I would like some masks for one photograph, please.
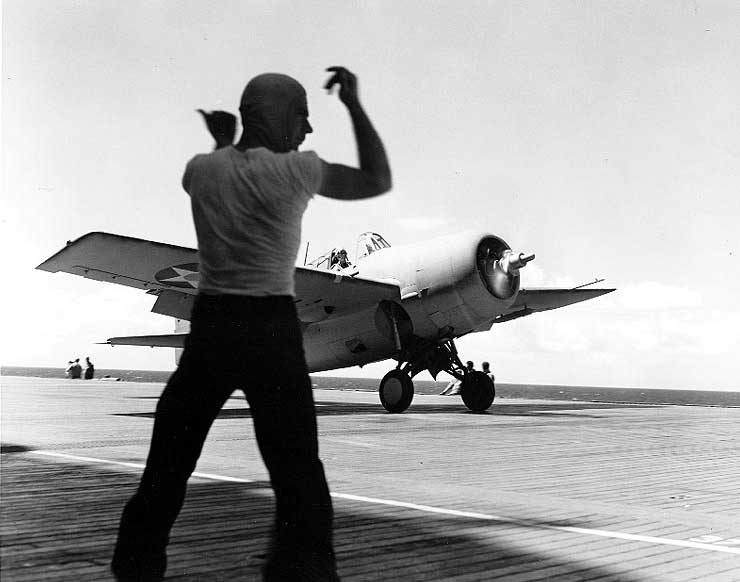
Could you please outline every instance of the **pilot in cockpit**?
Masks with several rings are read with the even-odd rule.
[[[335,253],[332,253],[331,263],[330,270],[338,270],[347,268],[351,266],[351,263],[348,258],[346,249],[341,249]]]

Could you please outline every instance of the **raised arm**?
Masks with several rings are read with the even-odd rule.
[[[219,149],[231,145],[234,140],[236,129],[236,117],[232,114],[225,111],[217,111],[207,112],[199,108],[196,112],[200,113],[204,120],[210,133],[216,142],[214,149]]]
[[[372,123],[365,112],[359,100],[356,76],[344,67],[331,67],[326,70],[334,73],[324,86],[330,93],[335,84],[339,86],[339,98],[348,110],[353,125],[359,158],[359,169],[344,165],[324,162],[324,175],[319,194],[330,198],[350,200],[368,198],[387,192],[392,187],[391,171],[383,144]]]

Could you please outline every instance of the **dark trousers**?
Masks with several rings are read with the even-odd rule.
[[[292,297],[251,297],[201,294],[196,299],[191,319],[191,329],[178,367],[169,380],[157,406],[152,439],[146,466],[138,489],[123,511],[113,563],[114,572],[132,575],[134,579],[162,576],[166,568],[165,550],[170,532],[184,501],[187,481],[194,469],[208,431],[223,405],[235,389],[243,389],[249,403],[259,449],[269,473],[276,500],[275,529],[268,559],[263,569],[264,580],[337,580],[332,541],[332,505],[322,464],[319,460],[315,408],[303,350],[301,333]]]

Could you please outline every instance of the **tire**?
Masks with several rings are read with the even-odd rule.
[[[390,413],[401,413],[409,407],[412,401],[414,393],[413,383],[407,374],[399,370],[392,370],[384,376],[380,383],[379,390],[380,401],[384,408]]]
[[[462,382],[461,389],[461,395],[464,403],[472,412],[482,412],[491,407],[495,397],[495,389],[493,381],[484,373],[480,371],[474,371],[467,374]]]

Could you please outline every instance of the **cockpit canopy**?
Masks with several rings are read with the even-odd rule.
[[[358,261],[367,256],[373,253],[391,246],[380,234],[368,231],[359,235],[356,245],[355,256],[355,260]]]
[[[336,247],[329,251],[324,253],[315,259],[308,263],[308,265],[319,269],[334,270],[341,270],[349,268],[356,264],[361,260],[373,253],[391,246],[380,234],[368,231],[359,235],[355,246],[354,261],[350,261],[346,248],[342,247]]]

